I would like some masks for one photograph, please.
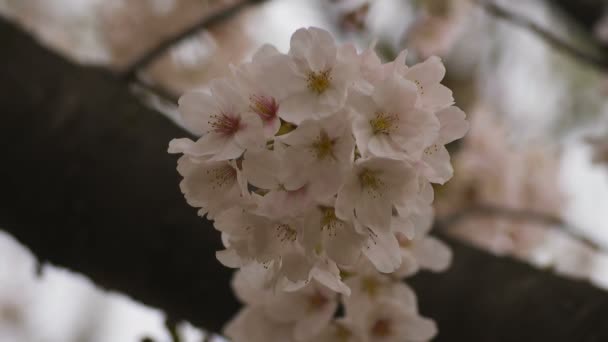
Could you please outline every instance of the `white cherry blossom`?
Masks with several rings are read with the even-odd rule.
[[[307,120],[303,122],[293,131],[280,140],[290,146],[286,148],[284,160],[292,179],[304,177],[309,185],[309,190],[314,197],[319,200],[324,200],[336,194],[343,181],[346,174],[352,167],[355,145],[347,115],[343,113],[337,113],[329,117],[319,120]]]
[[[362,156],[374,156],[398,159],[403,159],[408,156],[418,160],[424,149],[436,140],[439,130],[439,122],[433,113],[416,106],[418,97],[416,84],[396,75],[391,75],[377,85],[370,95],[359,92],[353,92],[349,99],[349,104],[354,113],[353,132],[356,138],[358,148]]]
[[[183,178],[180,184],[180,188],[186,199],[191,206],[201,208],[198,214],[202,216],[206,214],[208,218],[212,218],[221,211],[226,208],[240,203],[243,204],[247,203],[247,197],[243,195],[246,190],[246,181],[233,161],[211,161],[194,158],[184,155],[178,161],[178,165],[177,170]]]
[[[262,121],[258,116],[250,111],[248,107],[242,104],[241,95],[236,84],[229,79],[213,80],[210,87],[210,93],[198,90],[189,92],[179,99],[179,110],[186,125],[194,132],[203,135],[195,144],[186,138],[176,139],[170,143],[169,152],[174,153],[181,153],[198,157],[206,157],[212,160],[225,160],[237,158],[248,148],[261,148],[265,142]]]
[[[450,106],[438,112],[437,117],[440,123],[440,130],[437,140],[425,148],[421,160],[418,164],[429,181],[436,183],[443,184],[449,180],[453,174],[453,169],[450,161],[450,157],[445,145],[464,136],[468,130],[468,123],[465,119],[465,112],[454,106]]]
[[[362,227],[366,227],[378,232],[390,231],[393,206],[404,201],[405,196],[416,193],[417,183],[414,172],[410,165],[403,161],[383,158],[358,159],[337,195],[335,210],[338,217],[344,220],[350,220],[355,219]]]
[[[357,77],[359,58],[354,47],[348,45],[337,47],[332,37],[327,31],[313,27],[306,29],[299,29],[292,35],[289,52],[291,72],[285,75],[284,86],[289,90],[290,94],[282,103],[283,109],[281,117],[287,121],[298,124],[307,119],[316,119],[330,115],[342,107],[346,99],[348,88]]]
[[[385,75],[389,75],[397,74],[412,82],[416,85],[419,96],[419,106],[430,111],[436,111],[452,105],[454,101],[451,90],[440,83],[444,77],[446,72],[445,68],[439,57],[434,56],[430,57],[423,62],[410,67],[406,65],[407,50],[403,50],[394,61],[385,65],[384,70]]]
[[[464,113],[453,105],[452,92],[441,84],[445,71],[440,59],[433,57],[408,68],[403,51],[394,61],[384,64],[371,48],[359,54],[352,45],[337,45],[328,32],[315,27],[295,31],[287,55],[270,45],[263,45],[249,62],[233,67],[228,77],[212,81],[208,89],[188,92],[180,99],[179,108],[184,122],[200,139],[174,139],[169,146],[169,153],[182,153],[177,169],[183,179],[180,186],[187,201],[214,222],[225,248],[216,252],[217,259],[226,266],[237,269],[232,285],[238,298],[245,306],[225,328],[225,334],[235,342],[356,342],[427,341],[437,333],[435,323],[419,315],[415,293],[401,279],[423,269],[442,272],[451,262],[451,250],[429,234],[432,224],[434,191],[431,183],[445,183],[453,173],[445,145],[463,136],[469,128]]]

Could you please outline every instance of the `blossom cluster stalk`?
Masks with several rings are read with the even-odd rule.
[[[337,46],[329,32],[313,27],[297,30],[293,35],[288,53],[282,53],[270,45],[263,45],[248,63],[233,67],[230,76],[212,81],[207,89],[187,92],[179,101],[180,112],[186,125],[201,136],[196,142],[185,138],[171,141],[168,152],[181,154],[177,168],[183,179],[180,186],[189,204],[200,209],[221,233],[225,249],[217,252],[218,261],[229,267],[238,268],[232,284],[237,296],[246,305],[226,327],[225,334],[234,341],[427,341],[436,334],[436,324],[418,313],[415,293],[401,280],[422,269],[441,271],[450,264],[451,253],[448,247],[428,234],[432,220],[433,183],[444,184],[453,174],[445,144],[462,137],[469,128],[464,113],[455,106],[451,91],[440,83],[446,72],[441,60],[435,56],[411,67],[405,65],[406,52],[401,53],[393,62],[383,63],[371,48],[360,53],[350,44]]]

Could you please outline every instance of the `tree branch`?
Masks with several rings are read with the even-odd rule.
[[[593,250],[598,251],[604,249],[596,243],[580,235],[581,230],[573,226],[561,218],[545,213],[531,210],[517,209],[487,205],[478,205],[467,208],[446,216],[437,218],[436,221],[441,222],[438,224],[448,230],[452,226],[465,220],[475,217],[490,217],[507,219],[516,222],[523,222],[534,223],[547,226],[559,227],[567,234],[571,235],[575,239],[583,243]]]
[[[179,191],[175,157],[165,153],[170,138],[189,135],[160,114],[143,106],[123,82],[105,70],[75,65],[41,47],[24,33],[0,19],[0,40],[4,44],[0,58],[0,109],[0,152],[4,160],[0,172],[0,226],[30,248],[38,258],[82,273],[104,288],[122,292],[146,304],[163,309],[175,321],[185,320],[217,332],[239,307],[228,287],[231,271],[215,261],[214,252],[221,248],[220,235],[209,222],[196,216],[196,210],[188,206]],[[608,294],[585,283],[561,278],[507,258],[498,258],[445,237],[454,252],[453,266],[446,272],[438,275],[423,273],[410,280],[419,297],[421,312],[437,320],[440,330],[439,341],[608,341]]]
[[[529,31],[536,35],[557,50],[569,55],[590,66],[602,72],[608,72],[608,56],[601,56],[585,51],[578,47],[564,40],[560,37],[523,16],[512,12],[498,5],[491,0],[474,0],[474,3],[478,5],[491,15],[495,17],[506,21]]]
[[[145,53],[122,72],[122,78],[129,82],[136,81],[137,72],[145,68],[181,41],[195,34],[203,29],[207,28],[226,20],[241,12],[244,8],[266,0],[236,0],[236,2],[214,14],[204,17],[192,26],[183,31],[169,37],[158,44],[155,48],[151,49]]]

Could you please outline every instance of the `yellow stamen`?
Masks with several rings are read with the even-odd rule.
[[[396,115],[393,115],[382,112],[376,112],[373,119],[369,120],[369,123],[372,129],[373,135],[382,134],[389,134],[396,128],[398,128],[398,121]]]
[[[313,143],[312,146],[317,159],[322,160],[329,156],[334,157],[333,152],[333,147],[335,143],[335,140],[330,139],[327,133],[323,129],[317,138]]]
[[[308,88],[319,95],[326,91],[329,87],[332,79],[331,74],[331,68],[323,71],[317,72],[312,71],[308,73],[307,79],[308,83]]]
[[[368,169],[364,169],[359,175],[359,180],[362,187],[374,190],[378,190],[384,183],[377,177],[376,176],[374,172]]]

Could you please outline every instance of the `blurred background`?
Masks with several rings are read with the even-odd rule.
[[[270,43],[287,52],[290,34],[299,27],[316,26],[330,30],[339,41],[354,41],[360,50],[373,45],[386,62],[394,58],[403,49],[409,49],[408,63],[416,63],[434,54],[442,57],[448,69],[444,83],[454,91],[457,105],[466,111],[472,127],[467,137],[451,147],[455,176],[447,185],[436,187],[436,217],[446,232],[499,256],[510,256],[566,277],[579,278],[608,290],[608,23],[608,6],[602,1],[503,0],[257,0],[0,0],[0,14],[23,27],[49,48],[78,63],[98,65],[124,76],[140,99],[179,123],[174,103],[181,93],[195,87],[204,88],[210,79],[227,74],[230,65],[246,60],[261,43]],[[167,329],[163,312],[136,303],[120,294],[102,291],[84,277],[50,265],[37,265],[31,253],[0,229],[0,341],[203,341],[204,333],[186,323]]]

